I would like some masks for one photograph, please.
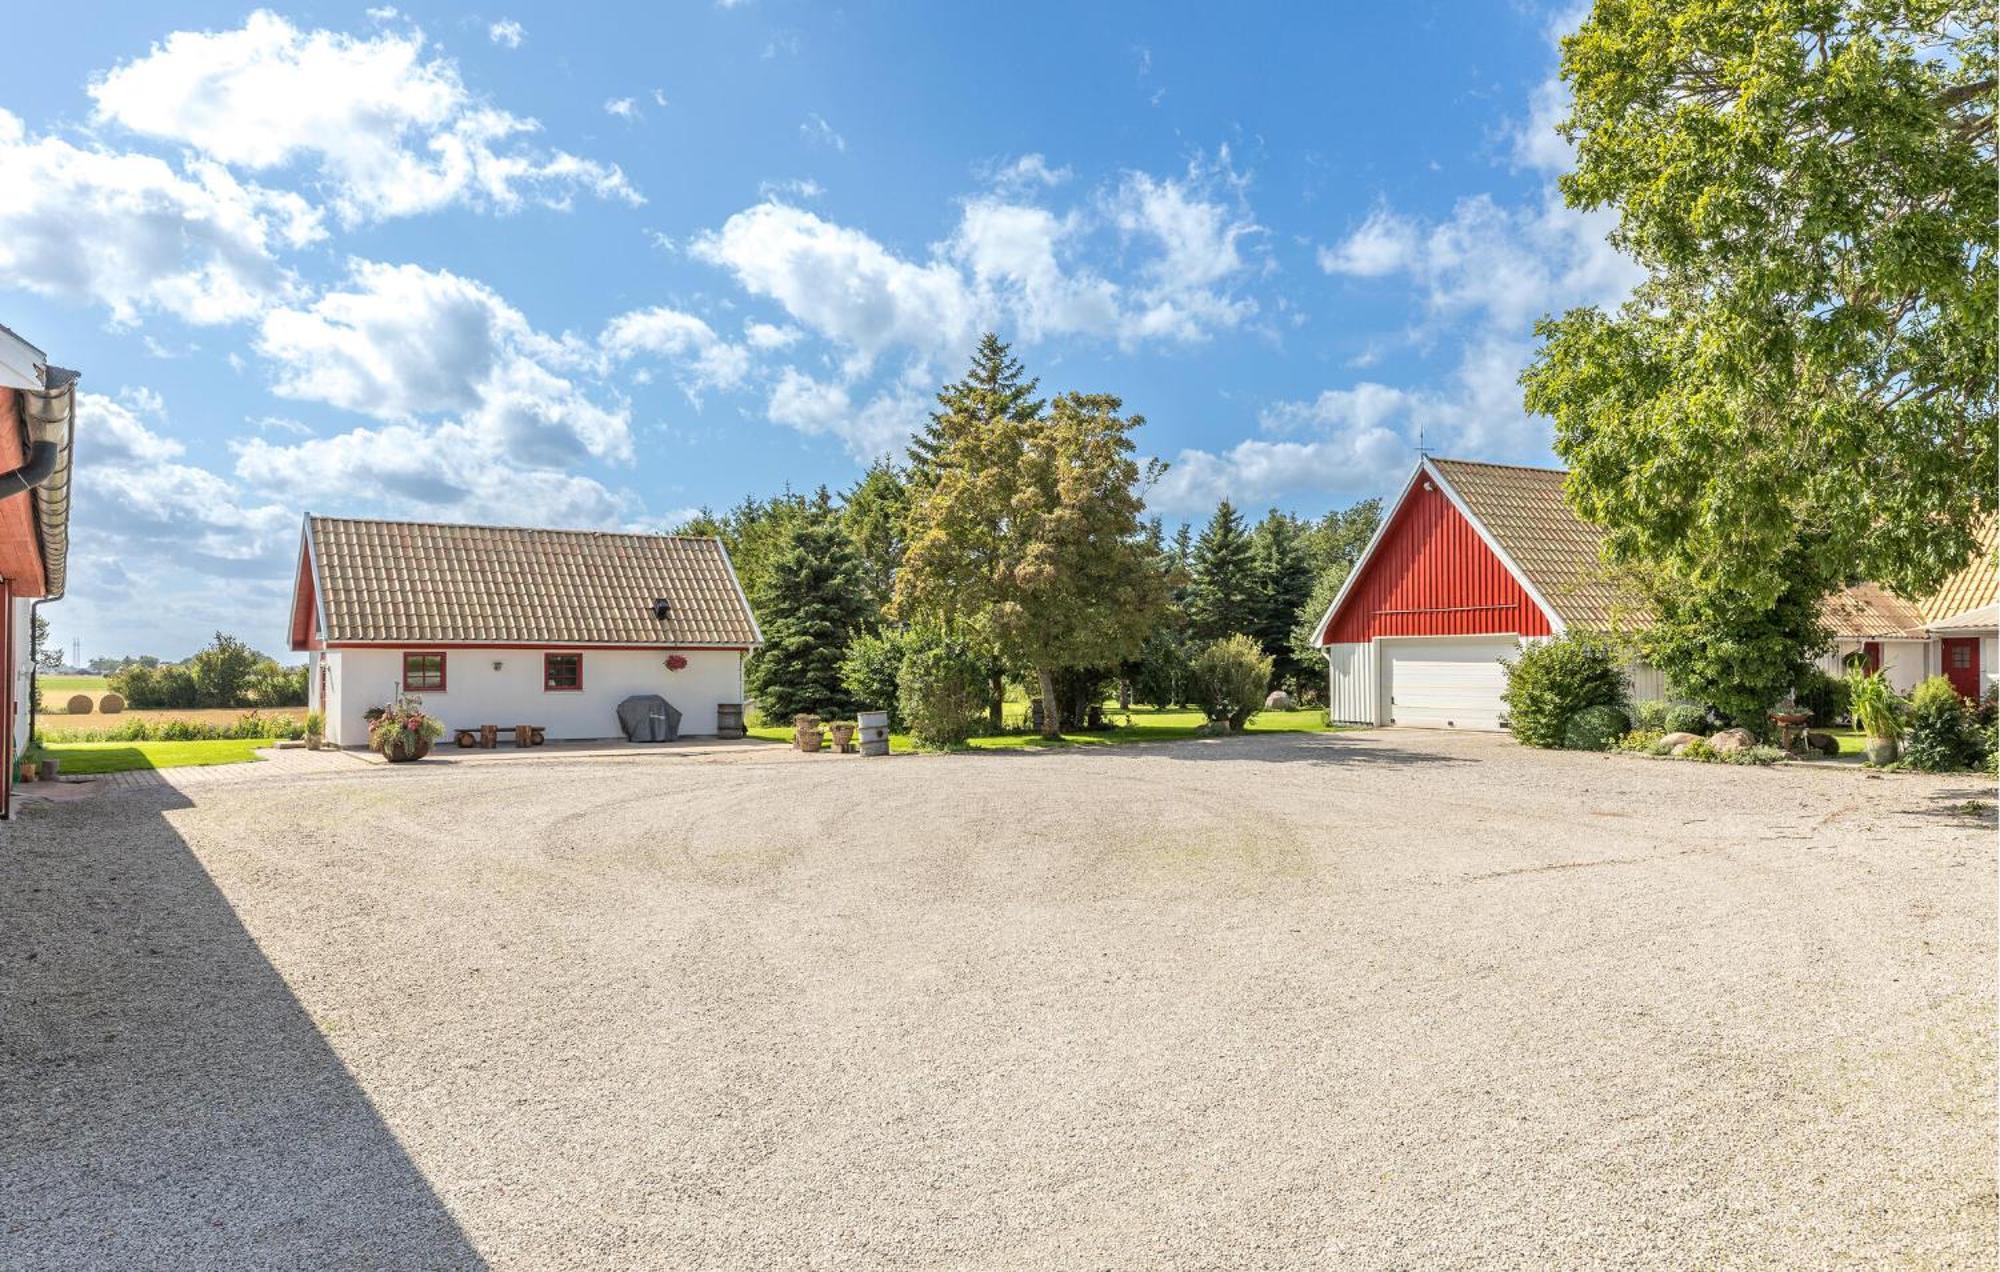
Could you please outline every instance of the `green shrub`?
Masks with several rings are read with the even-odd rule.
[[[899,670],[899,713],[912,736],[923,745],[937,747],[959,745],[975,734],[984,722],[988,694],[986,661],[970,648],[958,642],[913,639]]]
[[[1811,724],[1819,729],[1832,728],[1849,718],[1851,707],[1849,686],[1845,679],[1832,677],[1815,667],[1808,669],[1796,689],[1794,697],[1799,706],[1812,712]]]
[[[1705,739],[1697,739],[1680,752],[1680,758],[1704,762],[1718,762],[1722,757],[1722,753],[1718,751]]]
[[[1926,772],[1962,771],[1982,765],[1987,744],[1978,723],[1976,708],[1959,695],[1945,676],[1934,676],[1919,684],[1910,697],[1901,761],[1907,767]]]
[[[1263,705],[1273,668],[1273,659],[1264,653],[1256,639],[1238,634],[1206,643],[1192,657],[1190,670],[1199,701],[1212,719],[1226,719],[1232,729],[1240,730]]]
[[[892,630],[876,634],[860,634],[852,640],[840,666],[843,684],[854,699],[858,710],[883,710],[889,714],[891,729],[901,731],[904,723],[899,700],[899,675],[910,643],[904,633]]]
[[[1162,711],[1189,703],[1193,691],[1190,652],[1187,642],[1167,625],[1162,624],[1149,634],[1142,649],[1132,677],[1134,697]]]
[[[1661,733],[1684,732],[1704,734],[1710,730],[1706,710],[1700,706],[1661,699],[1649,699],[1632,704],[1633,728]]]
[[[1631,728],[1631,722],[1625,711],[1615,706],[1597,705],[1584,708],[1572,714],[1565,728],[1564,749],[1588,751],[1604,751],[1609,749]]]
[[[1527,645],[1513,661],[1503,661],[1508,685],[1502,699],[1509,708],[1509,725],[1516,738],[1527,745],[1548,748],[1563,747],[1571,718],[1588,707],[1626,708],[1628,688],[1612,647],[1599,637],[1577,633]]]
[[[1644,754],[1655,754],[1663,735],[1658,729],[1635,728],[1616,741],[1616,749],[1623,751]]]

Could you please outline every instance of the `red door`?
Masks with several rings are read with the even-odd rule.
[[[1871,674],[1881,671],[1881,646],[1879,642],[1870,641],[1863,644],[1864,671]]]
[[[1975,637],[1948,637],[1942,639],[1941,649],[1944,672],[1955,690],[1964,697],[1976,700],[1981,696],[1979,639]]]

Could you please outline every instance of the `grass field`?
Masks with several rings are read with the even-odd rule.
[[[44,735],[108,733],[134,721],[144,721],[151,726],[177,720],[220,725],[232,724],[250,712],[249,708],[216,708],[212,709],[166,709],[128,710],[114,714],[69,715],[61,712],[43,711],[38,718],[38,728]],[[267,718],[283,715],[302,721],[307,709],[303,707],[269,709],[260,713]]]
[[[68,696],[78,693],[85,693],[95,697],[109,691],[106,677],[99,675],[44,675],[37,676],[36,680],[45,710],[50,705],[60,707]]]
[[[256,750],[273,744],[266,738],[222,741],[72,743],[48,744],[39,751],[40,757],[59,759],[61,774],[92,775],[135,770],[206,766],[257,761]]]
[[[1072,746],[1099,746],[1196,738],[1204,717],[1197,711],[1166,711],[1134,707],[1130,713],[1131,725],[1098,732],[1066,733],[1056,740],[1023,731],[973,737],[967,744],[971,750],[1017,750]],[[1261,712],[1248,723],[1246,733],[1312,732],[1327,731],[1322,708],[1303,710]],[[790,742],[792,731],[789,726],[762,725],[748,729],[751,736],[773,741]],[[900,753],[918,749],[907,734],[891,734],[891,752]],[[1125,713],[1106,709],[1108,718],[1122,723]]]

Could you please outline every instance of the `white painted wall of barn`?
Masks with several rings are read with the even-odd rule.
[[[624,698],[641,693],[657,693],[682,712],[682,734],[697,736],[716,734],[719,704],[743,701],[743,654],[734,650],[679,650],[689,665],[676,672],[664,666],[667,650],[600,650],[551,647],[550,652],[580,652],[583,660],[583,689],[556,692],[543,688],[543,649],[447,648],[446,690],[415,693],[449,729],[526,723],[544,726],[550,739],[598,739],[620,737],[615,708]],[[329,669],[327,737],[341,746],[367,745],[366,710],[390,702],[402,681],[403,649],[343,649],[326,650]]]

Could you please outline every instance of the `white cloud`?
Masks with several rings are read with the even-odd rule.
[[[1255,313],[1255,302],[1230,296],[1221,286],[1248,267],[1239,245],[1264,231],[1250,216],[1240,197],[1245,182],[1231,169],[1226,147],[1212,166],[1196,159],[1182,179],[1156,179],[1144,173],[1130,173],[1109,203],[1114,222],[1125,235],[1152,241],[1158,252],[1143,268],[1145,283],[1136,288],[1123,334],[1128,341],[1159,337],[1188,341],[1203,339],[1214,329],[1234,327]],[[1237,195],[1232,201],[1221,196],[1226,187]]]
[[[899,451],[925,419],[926,397],[913,383],[917,375],[905,375],[894,385],[855,408],[847,385],[819,380],[794,368],[785,368],[774,385],[767,404],[769,418],[809,436],[830,435],[840,438],[851,455],[863,462]]]
[[[1417,229],[1411,221],[1384,208],[1378,208],[1352,233],[1336,247],[1322,247],[1316,256],[1322,271],[1366,277],[1381,277],[1409,268],[1419,251]]]
[[[415,30],[358,37],[321,30],[303,32],[275,13],[258,10],[237,31],[173,33],[143,56],[98,77],[89,87],[98,118],[139,134],[190,146],[210,160],[259,173],[310,162],[337,215],[348,224],[426,212],[457,203],[508,211],[528,202],[561,207],[579,190],[637,203],[642,201],[618,168],[560,151],[540,152],[526,142],[540,124],[486,104],[472,94],[449,59],[424,57],[424,36]]]
[[[1350,388],[1325,390],[1312,402],[1280,402],[1266,408],[1260,415],[1260,424],[1266,432],[1294,433],[1307,429],[1319,431],[1342,429],[1368,432],[1379,428],[1412,405],[1414,398],[1404,390],[1370,382],[1362,382]]]
[[[491,24],[488,29],[489,38],[494,43],[510,49],[519,49],[525,38],[525,30],[521,23],[512,19],[501,19]]]
[[[745,340],[754,349],[769,351],[788,347],[798,340],[802,334],[795,328],[748,320],[744,325]]]
[[[636,122],[641,116],[636,99],[631,97],[607,99],[603,107],[606,113],[629,122]]]
[[[662,89],[656,87],[652,89],[650,95],[656,106],[663,108],[669,106],[669,100]]]
[[[746,292],[775,301],[799,323],[854,350],[865,362],[896,343],[923,350],[958,349],[968,345],[978,318],[974,301],[958,271],[945,262],[918,264],[898,258],[866,234],[828,222],[810,212],[771,201],[732,215],[719,230],[697,234],[688,248],[696,258],[729,270]]]
[[[1082,233],[1082,224],[1076,215],[1060,218],[1040,207],[985,198],[968,200],[951,244],[952,254],[970,270],[973,279],[988,299],[987,309],[1004,304],[1012,314],[1021,338],[1032,341],[1059,334],[1116,332],[1122,323],[1120,291],[1115,285],[1086,271],[1070,272],[1058,259]]]
[[[183,172],[152,156],[78,147],[52,137],[31,138],[18,118],[0,109],[0,278],[41,295],[104,306],[119,325],[133,324],[146,311],[167,312],[198,325],[228,322],[252,316],[268,302],[293,292],[295,281],[274,255],[279,244],[300,246],[324,237],[316,216],[298,197],[242,183],[216,164],[194,162]]]
[[[847,144],[844,137],[831,126],[823,117],[816,113],[810,113],[805,122],[800,125],[800,134],[809,141],[829,146],[839,152],[845,152]]]
[[[705,388],[730,389],[740,384],[751,367],[748,348],[722,340],[705,321],[695,316],[665,307],[654,307],[618,315],[608,324],[599,342],[607,356],[622,362],[648,353],[677,360],[683,368],[683,384],[691,394]]]
[[[1066,183],[1073,175],[1068,166],[1052,167],[1041,153],[1029,153],[996,168],[990,174],[991,184],[1000,190],[1027,190],[1052,187]]]
[[[1389,429],[1379,428],[1358,431],[1337,439],[1306,442],[1247,439],[1221,454],[1196,449],[1182,450],[1146,500],[1154,511],[1185,515],[1211,508],[1224,496],[1243,507],[1300,494],[1358,497],[1380,491],[1411,465],[1414,456],[1403,438]]]
[[[559,370],[592,366],[596,351],[570,338],[553,338],[534,331],[523,315],[484,285],[443,271],[354,260],[344,289],[326,292],[304,308],[278,308],[264,315],[256,342],[257,351],[274,365],[273,391],[284,397],[312,400],[399,423],[456,414],[458,429],[475,437],[484,453],[519,464],[547,468],[572,464],[580,453],[615,462],[631,458],[628,410],[601,407]]]

